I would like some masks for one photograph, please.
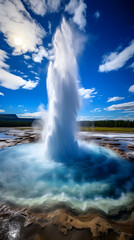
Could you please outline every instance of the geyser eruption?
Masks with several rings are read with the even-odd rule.
[[[77,58],[77,49],[73,47],[75,43],[72,32],[67,22],[63,19],[61,27],[57,29],[53,40],[54,52],[55,53],[54,60],[50,62],[48,70],[47,82],[47,86],[49,102],[49,111],[47,131],[45,142],[45,156],[44,153],[44,142],[29,144],[24,144],[17,146],[8,148],[0,151],[0,200],[4,202],[9,202],[25,206],[30,206],[48,208],[62,202],[77,210],[86,210],[90,208],[99,208],[106,212],[110,212],[113,210],[128,209],[134,206],[134,164],[123,159],[114,152],[106,148],[98,146],[92,143],[78,142],[75,140],[76,120],[77,113],[80,104],[78,90],[78,74],[76,56]]]
[[[49,108],[48,119],[47,134],[45,142],[45,151],[50,157],[55,159],[60,158],[60,159],[65,158],[72,157],[76,154],[77,150],[77,142],[75,139],[76,122],[77,112],[79,108],[80,103],[78,89],[78,74],[76,56],[76,52],[73,46],[74,44],[74,40],[72,32],[70,27],[64,18],[63,19],[61,24],[61,28],[57,29],[53,40],[54,54],[54,60],[49,63],[47,79],[47,87],[49,102]]]

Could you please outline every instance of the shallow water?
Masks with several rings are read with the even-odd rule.
[[[84,142],[79,142],[79,150],[80,148],[79,158],[62,160],[61,159],[53,160],[47,159],[45,155],[44,156],[43,144],[39,143],[33,144],[25,144],[5,149],[0,151],[0,197],[3,202],[7,201],[11,203],[33,207],[45,205],[45,206],[50,207],[58,203],[64,203],[77,210],[85,210],[91,207],[99,208],[106,212],[108,212],[116,208],[120,209],[122,206],[129,207],[134,201],[134,181],[133,177],[134,173],[134,164],[123,159],[112,151],[103,147],[100,147],[94,144],[87,144]]]
[[[5,132],[0,132],[0,140],[3,140],[15,138],[17,137],[5,134],[9,131],[3,131]]]

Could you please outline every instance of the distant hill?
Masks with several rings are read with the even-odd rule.
[[[84,127],[116,127],[130,128],[134,128],[134,121],[124,120],[102,120],[98,121],[79,121],[78,124],[79,126]],[[35,118],[20,118],[15,114],[0,114],[0,127],[20,127],[24,126],[24,127],[29,126],[33,125],[32,124],[35,120]]]
[[[16,127],[27,126],[31,126],[32,124],[35,119],[33,118],[17,118],[19,117],[15,114],[0,114],[0,127]]]
[[[18,119],[18,116],[15,114],[0,114],[0,121],[3,120],[9,120]]]

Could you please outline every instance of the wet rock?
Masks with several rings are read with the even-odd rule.
[[[127,154],[126,154],[128,159],[132,161],[134,161],[134,152],[127,152]]]
[[[134,145],[127,145],[127,148],[131,150],[134,150]]]
[[[40,134],[36,133],[33,133],[33,131],[29,132],[25,131],[21,132],[23,131],[13,130],[8,130],[10,131],[5,134],[12,136],[16,136],[16,138],[2,139],[0,139],[0,149],[13,146],[21,144],[25,144],[29,143],[36,142],[40,139]]]
[[[134,238],[134,224],[133,213],[130,213],[128,217],[124,222],[122,219],[118,219],[118,221],[111,219],[111,217],[98,210],[91,210],[86,213],[79,213],[75,214],[71,211],[67,210],[66,208],[62,209],[57,209],[45,212],[35,212],[31,209],[27,209],[14,207],[10,207],[6,205],[0,205],[0,240],[13,239],[20,240],[65,240],[100,240],[129,240]]]

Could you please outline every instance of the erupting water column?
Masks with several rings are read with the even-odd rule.
[[[72,32],[69,26],[64,17],[61,24],[61,28],[57,29],[53,40],[54,54],[54,61],[50,61],[48,69],[47,82],[47,89],[49,102],[48,121],[47,132],[45,142],[45,150],[48,155],[52,158],[57,159],[66,159],[72,157],[77,154],[78,146],[76,139],[75,141],[76,122],[77,112],[79,108],[80,104],[78,89],[78,74],[75,48],[73,47],[75,43]]]

